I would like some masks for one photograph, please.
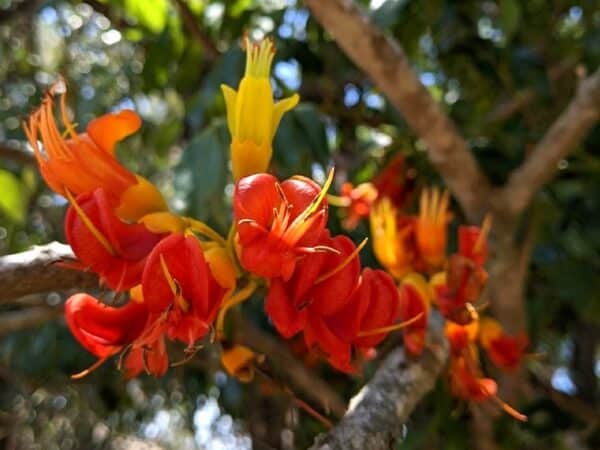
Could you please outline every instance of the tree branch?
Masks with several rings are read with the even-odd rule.
[[[466,142],[458,132],[455,126],[421,83],[417,75],[413,70],[400,44],[373,25],[366,14],[350,0],[304,0],[313,15],[333,37],[341,48],[357,66],[367,73],[395,107],[402,113],[406,121],[427,146],[429,159],[442,176],[446,184],[458,200],[470,220],[479,220],[484,211],[489,184],[487,179],[480,169]]]
[[[0,336],[13,332],[35,327],[43,324],[51,320],[56,319],[62,315],[62,310],[60,309],[42,306],[38,306],[19,310],[2,313],[0,316]]]
[[[245,320],[241,320],[238,325],[240,326],[239,333],[245,342],[256,350],[270,358],[277,364],[278,368],[286,373],[290,380],[292,386],[297,387],[310,396],[311,401],[316,401],[324,408],[326,412],[331,412],[338,418],[344,415],[346,408],[346,403],[328,384],[324,382],[313,373],[302,363],[295,358],[289,350],[272,337]]]
[[[390,450],[401,439],[402,427],[417,404],[433,387],[448,358],[448,346],[444,337],[441,316],[433,315],[429,329],[428,344],[422,356],[417,359],[408,358],[402,347],[392,351],[385,359],[373,377],[350,402],[350,409],[344,418],[329,432],[318,437],[311,450],[349,450],[353,449]]]
[[[55,264],[57,261],[75,258],[69,246],[55,242],[42,246],[37,246],[30,250],[20,253],[0,257],[0,304],[29,294],[53,291],[63,291],[75,287],[82,289],[98,287],[98,280],[95,274],[72,270],[67,270]]]
[[[516,169],[511,174],[506,185],[501,191],[503,207],[511,213],[517,215],[525,210],[530,203],[534,195],[554,176],[558,163],[576,149],[578,144],[587,134],[600,118],[600,68],[581,83],[575,96],[532,151],[531,155]]]
[[[29,151],[23,149],[18,146],[11,145],[4,142],[0,142],[0,158],[10,160],[15,162],[21,165],[32,165],[36,163],[35,157],[33,153]]]
[[[89,289],[98,287],[98,280],[95,274],[65,269],[53,263],[62,259],[74,259],[70,246],[56,242],[43,246],[39,246],[25,252],[0,257],[0,304],[28,295],[52,291],[69,291],[73,289]],[[324,382],[313,374],[302,364],[283,346],[270,336],[248,323],[241,320],[242,332],[247,342],[254,348],[270,357],[290,380],[293,385],[314,401],[318,402],[338,417],[342,416],[346,409],[345,402]],[[62,313],[60,309],[41,306],[35,306],[12,312],[7,312],[0,315],[0,335],[19,330],[34,327],[59,317]]]

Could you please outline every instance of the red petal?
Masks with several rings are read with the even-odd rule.
[[[396,286],[390,275],[383,271],[377,270],[365,269],[363,272],[363,283],[370,285],[368,300],[365,302],[368,306],[362,318],[360,326],[360,331],[368,331],[389,326],[394,324],[399,314],[400,301]],[[375,346],[381,342],[387,335],[387,333],[381,333],[356,339],[355,345],[366,348]]]
[[[80,293],[70,297],[65,304],[65,316],[69,329],[83,347],[99,358],[104,358],[112,355],[120,351],[122,347],[131,343],[140,335],[147,321],[148,311],[144,304],[133,301],[129,301],[125,306],[119,307],[107,306],[88,294]]]
[[[279,279],[273,279],[271,283],[265,304],[265,309],[270,318],[280,334],[287,339],[291,337],[303,329],[306,318],[306,308],[298,309],[289,296],[287,286]]]
[[[65,219],[65,233],[68,241],[82,265],[98,273],[104,283],[117,291],[127,290],[140,282],[145,258],[162,236],[152,233],[141,224],[127,224],[121,221],[114,213],[114,208],[103,189],[98,189],[91,193],[83,194],[77,197],[76,202],[98,231],[106,240],[115,252],[112,256],[106,248],[90,230],[72,206],[68,209]]]

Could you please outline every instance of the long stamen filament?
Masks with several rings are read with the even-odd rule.
[[[331,194],[327,194],[327,199],[329,204],[338,207],[348,207],[351,205],[351,201],[349,198],[335,195]]]
[[[188,312],[190,306],[189,304],[182,295],[181,288],[180,286],[170,273],[167,265],[162,254],[161,253],[160,258],[161,267],[166,280],[177,302],[183,311],[184,312]]]
[[[98,360],[90,366],[84,370],[70,376],[71,379],[76,380],[83,378],[98,368],[107,361],[108,357],[105,357]]]
[[[492,220],[491,215],[487,214],[484,219],[481,228],[480,233],[474,245],[473,250],[473,254],[477,254],[480,252],[483,245],[491,228]]]
[[[319,277],[314,284],[317,284],[323,281],[332,276],[340,271],[354,259],[364,247],[368,241],[368,238],[365,238],[350,255],[346,258],[337,266],[333,269]]]
[[[386,333],[402,329],[416,322],[423,316],[423,312],[421,312],[409,320],[400,323],[389,326],[359,332],[357,337],[362,337]]]
[[[527,422],[528,420],[527,416],[521,413],[504,401],[495,395],[490,397],[501,407],[501,409],[512,417],[522,422]]]

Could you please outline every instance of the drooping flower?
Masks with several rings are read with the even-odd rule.
[[[332,315],[341,310],[348,301],[358,282],[360,274],[360,264],[358,256],[358,249],[350,239],[342,235],[331,238],[328,231],[324,231],[318,242],[322,246],[331,250],[309,254],[299,261],[292,277],[287,280],[280,277],[271,279],[270,286],[265,305],[265,309],[280,334],[287,339],[306,328],[310,316],[314,325],[323,317]]]
[[[235,223],[238,231],[240,248],[240,261],[243,267],[253,273],[266,278],[283,277],[285,281],[291,277],[299,256],[316,251],[315,247],[327,221],[327,205],[324,197],[332,176],[322,189],[313,181],[304,177],[294,177],[279,183],[276,178],[268,174],[258,174],[243,178],[236,184],[233,202]]]
[[[153,233],[141,224],[128,224],[119,219],[115,214],[113,205],[106,190],[100,188],[80,195],[72,201],[65,218],[65,232],[67,240],[79,260],[70,267],[86,270],[92,270],[98,274],[102,283],[117,291],[126,290],[140,283],[143,269],[147,256],[164,235]]]
[[[169,365],[169,358],[166,348],[166,339],[187,344],[185,351],[187,356],[195,354],[197,342],[207,334],[228,289],[219,284],[213,275],[205,258],[198,239],[192,235],[185,236],[175,232],[157,244],[147,260],[142,277],[143,301],[150,315],[143,332],[127,347],[122,366],[128,377],[135,377],[144,371],[157,377],[164,375]]]
[[[444,275],[436,275],[434,288],[438,308],[443,316],[462,324],[470,322],[471,314],[467,311],[466,306],[477,301],[480,296],[488,276],[484,266],[487,256],[487,245],[485,241],[486,229],[473,226],[460,226],[459,231],[459,252],[451,255],[448,261],[446,270]]]
[[[445,325],[445,333],[450,345],[451,354],[454,356],[462,356],[465,352],[470,351],[470,347],[474,346],[479,333],[479,320],[474,320],[470,323],[466,325],[461,325],[448,320]]]
[[[272,155],[272,141],[283,114],[294,107],[299,102],[299,96],[295,94],[277,102],[273,102],[273,94],[270,81],[270,71],[275,49],[271,39],[266,39],[254,44],[246,35],[244,42],[247,54],[245,74],[241,81],[237,92],[227,85],[221,85],[226,104],[228,126],[232,138],[230,152],[233,174],[235,181],[252,174],[266,172]]]
[[[412,263],[414,256],[414,251],[411,244],[411,236],[413,232],[413,224],[411,220],[405,221],[398,220],[398,213],[388,198],[383,198],[375,204],[371,210],[370,217],[370,222],[372,242],[374,253],[381,265],[385,267],[394,277],[400,279],[412,270]]]
[[[124,168],[115,157],[115,147],[118,142],[137,131],[141,125],[141,120],[135,112],[128,110],[107,114],[91,121],[88,125],[85,133],[78,134],[68,116],[66,105],[66,89],[63,81],[52,86],[39,109],[32,114],[24,127],[29,142],[32,147],[42,175],[49,187],[59,194],[68,197],[91,192],[98,188],[103,188],[116,209],[120,208],[118,215],[124,220],[135,221],[147,213],[166,209],[166,204],[162,196],[152,184]],[[60,130],[54,115],[54,99],[60,94],[60,115],[64,131]]]
[[[220,285],[210,269],[197,238],[191,235],[172,234],[160,242],[151,253],[145,266],[142,281],[142,285],[144,300],[151,312],[159,314],[166,313],[166,330],[170,339],[181,341],[191,346],[205,335],[214,320],[225,295],[226,287]]]
[[[102,361],[120,352],[140,335],[146,324],[148,316],[148,311],[145,305],[140,301],[133,299],[123,306],[117,307],[106,305],[90,295],[83,293],[78,293],[68,298],[65,304],[65,318],[70,331],[82,346]]]
[[[334,315],[326,318],[330,328],[345,340],[355,347],[366,351],[378,345],[389,333],[399,317],[400,307],[400,301],[398,291],[394,282],[390,275],[383,271],[366,268],[362,272],[359,284],[344,308]]]
[[[525,333],[520,333],[513,336],[508,335],[504,332],[500,323],[493,319],[489,318],[484,318],[481,322],[480,340],[483,347],[486,351],[492,363],[501,369],[509,372],[514,371],[519,367],[526,353],[526,350],[529,344],[529,339]]]
[[[368,217],[372,206],[378,196],[377,191],[372,183],[361,183],[355,187],[351,183],[347,182],[342,185],[340,196],[336,196],[328,195],[328,200],[331,205],[344,208],[345,212],[345,216],[342,223],[345,229],[352,230],[357,227],[361,219]]]
[[[399,316],[401,321],[406,322],[416,317],[420,317],[409,325],[405,327],[403,331],[405,348],[410,355],[417,356],[421,354],[425,345],[428,318],[430,310],[431,294],[429,286],[423,276],[417,273],[411,273],[405,277],[399,287]]]
[[[435,269],[440,267],[443,263],[445,259],[447,240],[447,227],[450,216],[448,212],[448,208],[449,196],[447,191],[442,194],[435,188],[430,189],[424,189],[420,198],[420,203],[419,214],[415,222],[415,239],[420,257],[428,269]]]
[[[451,359],[449,370],[450,386],[453,395],[465,401],[482,402],[496,397],[497,391],[497,384],[493,379],[482,376],[479,368],[472,359],[464,356],[460,356]]]

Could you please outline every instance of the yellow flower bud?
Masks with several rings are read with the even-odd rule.
[[[221,85],[226,104],[228,126],[232,139],[230,150],[234,180],[236,181],[245,176],[266,171],[272,155],[272,141],[283,114],[294,107],[300,99],[297,94],[274,103],[269,76],[275,48],[271,40],[267,39],[252,44],[246,36],[245,45],[247,54],[245,74],[241,81],[237,92],[227,85]]]

